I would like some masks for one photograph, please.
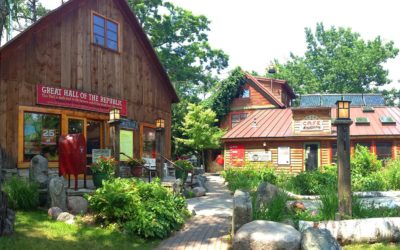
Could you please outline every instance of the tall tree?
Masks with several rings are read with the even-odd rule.
[[[216,118],[216,113],[210,109],[203,106],[204,105],[188,104],[188,112],[184,119],[182,130],[187,139],[178,139],[184,144],[189,147],[201,153],[202,163],[205,164],[204,150],[209,149],[215,149],[220,147],[220,140],[224,133],[225,132],[215,125],[219,121]]]
[[[17,15],[16,24],[15,28],[16,30],[21,32],[22,31],[29,26],[34,23],[40,18],[49,12],[49,10],[44,7],[40,1],[41,0],[25,0],[21,6],[19,13]]]
[[[180,128],[185,115],[188,111],[188,103],[198,103],[206,94],[217,81],[215,75],[228,66],[228,57],[221,49],[213,49],[208,42],[208,34],[210,21],[204,15],[195,15],[191,12],[176,6],[165,0],[128,0],[128,3],[137,16],[140,22],[150,39],[176,90],[182,101],[173,107],[172,128],[173,155],[186,154],[189,150],[184,147],[177,147],[178,144],[175,138],[183,138],[185,137]]]
[[[276,62],[278,73],[275,77],[287,80],[299,94],[320,92],[321,93],[333,93],[368,92],[372,90],[371,82],[376,86],[381,86],[389,83],[388,72],[382,65],[389,59],[396,57],[399,51],[394,45],[393,41],[383,42],[379,36],[372,40],[368,41],[363,40],[359,34],[354,32],[350,28],[335,27],[325,30],[323,23],[318,23],[314,34],[310,28],[305,29],[307,48],[304,56],[300,56],[290,55],[290,60],[283,64]]]
[[[208,34],[210,21],[203,15],[195,15],[190,11],[180,8],[165,0],[128,0],[128,3],[135,12],[139,20],[150,39],[159,57],[170,77],[180,97],[193,96],[207,92],[212,85],[216,82],[215,74],[228,66],[228,57],[221,49],[212,49],[208,42]]]

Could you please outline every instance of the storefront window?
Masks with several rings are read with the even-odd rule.
[[[392,143],[390,142],[377,142],[376,145],[376,154],[378,159],[380,160],[384,160],[389,158],[390,160],[392,157]]]
[[[142,157],[145,158],[156,158],[156,148],[155,129],[153,128],[147,127],[143,127],[143,153]]]
[[[30,161],[34,156],[39,154],[44,156],[50,161],[58,161],[58,141],[60,133],[60,116],[47,114],[33,113],[26,112],[24,115],[24,161]]]

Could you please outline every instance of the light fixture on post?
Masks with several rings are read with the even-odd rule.
[[[120,110],[116,108],[112,108],[114,109],[111,109],[109,113],[109,117],[110,123],[114,122],[115,121],[119,121],[120,119]]]
[[[156,169],[157,175],[161,180],[163,179],[164,171],[164,151],[165,145],[164,147],[165,141],[165,137],[164,133],[165,127],[165,120],[161,118],[157,118],[155,122],[156,126]]]
[[[337,108],[337,116],[336,118],[340,120],[350,120],[350,101],[345,101],[341,100],[336,102]]]
[[[157,118],[159,119],[156,119],[156,128],[159,129],[164,129],[165,127],[165,120],[161,118]]]
[[[337,218],[347,217],[352,215],[352,206],[351,183],[350,156],[350,126],[352,123],[350,116],[350,101],[338,100],[336,103],[336,118],[332,125],[337,126],[337,152],[338,160],[337,158],[338,176],[338,192],[339,204]]]
[[[116,162],[117,162],[115,170],[115,177],[119,177],[120,170],[119,172],[120,149],[120,121],[121,123],[120,116],[120,110],[116,108],[114,108],[110,110],[109,114],[110,134],[110,141],[112,145],[113,156]]]

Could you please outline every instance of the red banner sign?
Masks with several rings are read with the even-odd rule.
[[[230,157],[231,165],[236,166],[243,166],[244,162],[245,154],[245,150],[244,145],[230,145],[229,147],[230,153]]]
[[[114,98],[106,97],[95,94],[88,93],[70,89],[65,89],[57,87],[49,86],[38,84],[37,87],[37,103],[44,105],[64,107],[73,108],[104,113],[108,113],[112,108],[116,108],[120,109],[120,113],[123,117],[127,115],[127,104],[126,100],[122,100]]]

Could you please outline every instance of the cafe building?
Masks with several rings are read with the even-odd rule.
[[[110,136],[110,111],[122,118],[120,134],[120,151],[130,156],[154,159],[156,155],[156,120],[160,119],[164,128],[163,139],[163,152],[166,157],[170,159],[171,137],[171,105],[179,101],[176,93],[166,73],[139,22],[125,0],[70,0],[44,17],[0,48],[0,164],[3,169],[17,169],[22,170],[28,168],[32,157],[39,154],[47,158],[49,162],[49,167],[57,169],[59,165],[59,138],[68,134],[83,134],[86,141],[85,151],[88,165],[92,163],[94,150],[113,148]]]
[[[277,170],[294,173],[319,169],[326,165],[335,164],[337,160],[337,150],[336,127],[332,124],[337,115],[336,104],[338,100],[351,101],[349,108],[351,118],[353,123],[350,127],[351,152],[353,153],[357,145],[365,146],[380,159],[397,158],[400,154],[400,108],[385,106],[383,97],[378,94],[317,94],[300,96],[299,105],[292,106],[293,100],[288,101],[288,97],[295,97],[286,82],[278,80],[246,75],[247,81],[242,95],[233,100],[231,104],[231,111],[221,124],[229,130],[222,139],[224,147],[224,167],[241,167],[247,164],[254,164],[274,166]],[[271,95],[262,102],[260,96]],[[253,96],[257,100],[252,100]]]

